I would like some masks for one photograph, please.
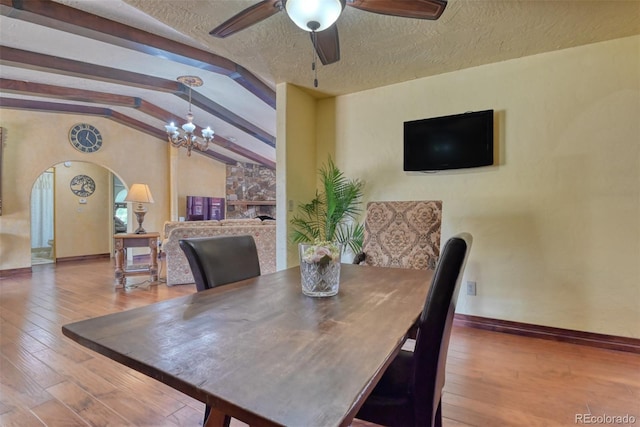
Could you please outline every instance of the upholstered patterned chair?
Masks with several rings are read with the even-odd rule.
[[[364,255],[360,255],[360,259],[365,258],[360,264],[377,266],[418,269],[435,269],[440,253],[440,247],[442,212],[442,201],[389,201],[385,202],[371,202],[367,204],[363,249]]]

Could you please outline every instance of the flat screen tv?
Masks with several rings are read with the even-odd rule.
[[[404,122],[404,171],[431,171],[479,167],[493,165],[493,118],[494,114],[493,110],[487,110]]]

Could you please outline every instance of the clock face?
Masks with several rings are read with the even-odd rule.
[[[70,185],[70,189],[76,196],[83,197],[87,197],[93,194],[95,190],[96,186],[94,180],[90,177],[86,175],[78,175],[71,179]]]
[[[69,133],[69,138],[72,145],[81,152],[90,153],[98,151],[102,145],[102,137],[98,129],[91,125],[82,123],[78,123],[72,127]]]

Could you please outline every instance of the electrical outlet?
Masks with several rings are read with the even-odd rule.
[[[476,282],[474,281],[468,281],[466,282],[467,290],[466,294],[471,296],[475,296],[476,294]]]

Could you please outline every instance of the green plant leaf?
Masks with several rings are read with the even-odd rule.
[[[344,251],[347,247],[355,253],[361,252],[364,227],[355,221],[361,210],[361,205],[364,183],[359,180],[347,179],[330,157],[327,163],[319,169],[323,191],[319,193],[316,190],[316,197],[309,203],[299,204],[297,214],[290,220],[293,230],[290,237],[294,243],[309,242],[321,240],[338,242],[342,244]]]

